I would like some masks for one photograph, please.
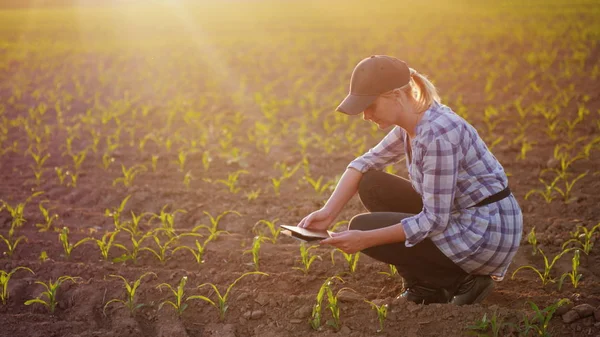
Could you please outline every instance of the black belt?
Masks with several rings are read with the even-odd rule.
[[[486,205],[494,202],[499,201],[509,196],[510,196],[511,192],[508,186],[506,188],[499,192],[486,198],[475,205],[470,207],[478,207]]]

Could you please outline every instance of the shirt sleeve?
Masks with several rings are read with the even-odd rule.
[[[460,147],[442,138],[438,138],[427,145],[423,158],[423,166],[422,170],[423,176],[422,192],[423,208],[420,214],[400,220],[406,235],[405,245],[409,247],[413,246],[426,238],[443,232],[446,228],[449,221],[455,193],[458,171],[458,155]]]
[[[404,131],[398,126],[396,126],[375,146],[359,157],[353,160],[346,168],[353,168],[363,173],[371,169],[380,170],[384,169],[388,165],[392,164],[399,161],[404,153]]]

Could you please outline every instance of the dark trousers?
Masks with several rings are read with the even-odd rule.
[[[409,180],[383,172],[371,170],[364,174],[359,185],[359,196],[362,203],[370,213],[359,214],[352,218],[349,224],[349,229],[358,230],[371,230],[398,224],[404,218],[412,216],[421,212],[423,206],[421,197],[413,188]],[[430,239],[426,239],[411,247],[406,247],[404,242],[400,242],[370,247],[361,252],[384,263],[395,265],[399,273],[405,281],[407,287],[413,284],[417,284],[434,288],[446,288],[452,292],[460,281],[468,274],[441,252]]]

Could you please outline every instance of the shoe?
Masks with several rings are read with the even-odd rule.
[[[472,304],[479,303],[485,299],[494,288],[494,282],[489,275],[468,275],[460,284],[456,292],[450,302],[451,303],[458,305]]]
[[[396,298],[403,298],[414,303],[419,304],[444,303],[448,303],[451,299],[451,295],[446,289],[442,288],[431,288],[420,285],[414,285],[407,287],[405,291]]]

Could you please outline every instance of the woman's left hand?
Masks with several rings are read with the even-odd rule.
[[[348,254],[352,254],[363,250],[370,247],[366,239],[366,232],[358,230],[347,230],[342,232],[336,233],[332,233],[330,238],[325,239],[320,241],[320,244],[328,244],[336,247]]]

